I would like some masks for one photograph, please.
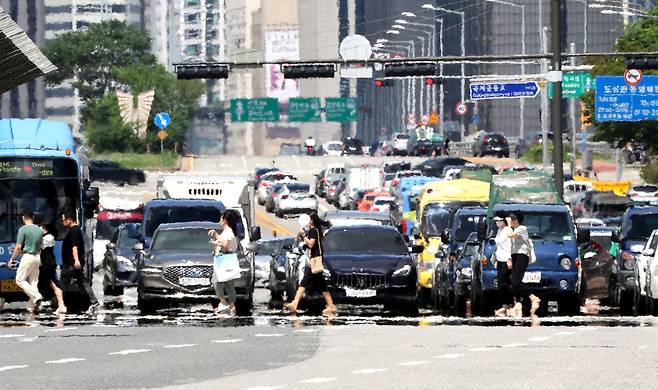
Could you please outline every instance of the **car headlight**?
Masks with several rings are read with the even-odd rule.
[[[632,252],[626,251],[624,251],[622,255],[622,259],[625,261],[633,261],[635,260],[635,256]]]
[[[125,269],[130,270],[135,270],[135,266],[133,261],[123,256],[117,256],[117,262],[125,268]]]
[[[164,271],[160,268],[148,266],[146,266],[141,269],[142,274],[149,275],[161,275],[163,272]]]
[[[407,276],[410,274],[411,270],[411,266],[409,265],[405,265],[395,271],[394,271],[392,275],[395,277],[402,277]]]
[[[567,257],[561,257],[560,261],[560,265],[566,270],[567,270],[571,269],[572,265],[571,259]]]
[[[281,273],[285,273],[285,267],[283,266],[278,266],[277,268],[277,272]]]
[[[436,255],[436,252],[437,254],[439,250],[439,246],[437,245],[429,245],[426,249],[427,254]]]
[[[467,267],[463,268],[459,271],[458,270],[460,276],[467,278],[473,277],[472,276],[472,268],[470,267]]]
[[[630,250],[633,252],[641,253],[644,249],[644,245],[639,244],[635,244],[630,247]]]

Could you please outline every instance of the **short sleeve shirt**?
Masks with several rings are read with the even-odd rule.
[[[40,227],[32,224],[33,225],[25,225],[20,228],[19,229],[17,237],[17,243],[21,245],[23,253],[30,254],[36,254],[40,252],[42,243],[42,239],[43,233]]]
[[[215,254],[217,255],[224,251],[229,253],[233,253],[237,251],[238,246],[238,242],[236,237],[232,229],[227,226],[222,231],[220,235],[218,236],[217,241],[223,242],[226,241],[228,242],[228,249],[226,250],[218,246],[216,249]]]
[[[314,239],[315,241],[315,245],[311,248],[310,249],[310,256],[311,258],[321,256],[321,245],[322,235],[317,228],[311,228],[308,233],[307,236],[308,239]]]
[[[529,239],[527,227],[522,225],[513,230],[518,235],[512,239],[511,252],[513,254],[521,254],[530,255]]]
[[[81,265],[85,265],[85,249],[84,238],[80,226],[76,225],[69,229],[62,243],[62,264],[68,266],[74,266],[73,247],[77,248],[78,259],[79,259]]]

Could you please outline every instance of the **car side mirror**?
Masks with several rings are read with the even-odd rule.
[[[132,250],[135,252],[140,252],[144,250],[144,244],[142,243],[137,243],[132,246]]]
[[[261,230],[259,226],[255,226],[251,228],[250,234],[251,240],[252,242],[260,240],[262,238],[261,235]]]
[[[109,243],[106,245],[106,249],[111,250],[112,250],[116,249],[116,245],[113,243]]]
[[[421,245],[414,245],[410,247],[409,248],[409,253],[418,254],[422,253],[424,249],[425,248]]]
[[[583,258],[585,259],[583,260],[589,260],[595,257],[596,256],[596,252],[589,252],[585,254]]]
[[[654,255],[655,251],[654,249],[650,248],[643,250],[642,255],[647,256],[649,257]]]
[[[98,187],[88,187],[84,192],[83,200],[83,204],[84,214],[85,218],[89,219],[93,218],[94,214],[98,208],[100,202],[99,189]]]
[[[251,243],[247,244],[246,249],[248,252],[252,252],[255,254],[257,254],[258,245],[254,242],[249,242]]]

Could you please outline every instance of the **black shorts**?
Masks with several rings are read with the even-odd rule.
[[[304,275],[301,282],[300,281],[300,286],[310,290],[313,292],[328,292],[327,284],[322,273],[314,274],[311,271],[310,267],[306,266],[304,269]]]

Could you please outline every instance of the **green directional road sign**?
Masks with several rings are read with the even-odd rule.
[[[572,72],[563,74],[562,91],[562,98],[579,98],[586,92],[592,90],[594,87],[594,80],[592,75],[588,73],[577,73]],[[548,92],[551,99],[553,98],[553,87],[552,83],[549,83]]]
[[[249,99],[239,98],[237,99],[232,99],[230,108],[231,118],[232,122],[278,122],[280,117],[278,99],[274,98],[259,98]]]
[[[351,97],[346,97],[342,98],[326,98],[325,102],[326,122],[346,122],[355,121],[358,119],[357,112],[357,106],[356,99]]]
[[[321,104],[319,98],[290,98],[288,108],[288,122],[321,122]]]

